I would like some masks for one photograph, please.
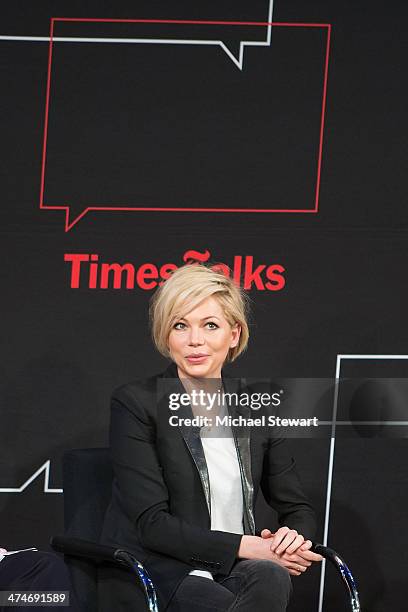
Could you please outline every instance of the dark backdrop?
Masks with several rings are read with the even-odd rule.
[[[62,530],[61,457],[66,448],[107,445],[110,392],[121,383],[164,369],[166,362],[154,351],[149,338],[147,308],[153,289],[170,268],[194,260],[222,262],[234,268],[252,299],[251,342],[247,353],[229,370],[233,375],[316,377],[356,376],[361,377],[406,377],[407,248],[406,161],[407,56],[405,3],[275,0],[270,45],[243,47],[243,63],[239,66],[240,41],[267,42],[267,25],[54,22],[51,63],[49,38],[51,17],[267,22],[269,0],[200,2],[16,1],[2,8],[0,71],[2,87],[1,106],[0,228],[2,251],[1,384],[0,545],[12,548],[31,545],[47,548],[49,536]],[[328,543],[345,555],[358,579],[364,611],[404,610],[406,569],[405,520],[407,496],[406,439],[382,438],[375,429],[363,436],[343,436],[336,440]],[[329,440],[323,439],[290,440],[305,486],[319,513],[322,541],[329,468]],[[319,569],[295,581],[294,610],[318,610]],[[210,44],[61,42],[58,37],[84,37],[205,41]],[[341,610],[346,598],[336,577],[328,569],[323,610]],[[323,107],[329,23],[331,34],[325,114]],[[123,273],[105,268],[105,286],[102,281],[102,264],[129,264]],[[72,258],[83,254],[79,277],[74,278]],[[261,503],[259,511],[266,520],[274,520]],[[48,121],[44,154],[45,116]]]

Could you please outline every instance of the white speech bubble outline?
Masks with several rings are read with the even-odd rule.
[[[183,39],[147,38],[139,38],[79,37],[52,37],[52,42],[89,43],[125,43],[148,44],[192,45],[215,46],[220,46],[226,54],[238,68],[242,71],[244,58],[244,48],[248,46],[261,47],[271,45],[271,35],[273,8],[274,0],[269,0],[267,23],[267,35],[265,41],[240,41],[239,52],[237,58],[234,54],[223,41],[219,40]],[[50,42],[51,37],[35,36],[17,36],[0,35],[0,40],[7,41]],[[197,21],[198,26],[201,23]]]
[[[337,420],[337,413],[339,389],[338,382],[340,378],[341,360],[408,360],[408,355],[404,354],[397,355],[393,354],[337,354],[336,362],[335,383],[333,402],[332,425],[332,432],[330,442],[326,498],[324,526],[323,541],[323,545],[327,546],[330,518],[331,499],[333,475],[335,446],[335,433],[336,425],[341,424]],[[323,612],[323,605],[325,581],[325,576],[326,560],[324,559],[322,563],[320,581],[318,607],[318,612]],[[390,425],[407,425],[408,421],[402,422],[396,422],[388,423]],[[380,424],[388,424],[385,421]],[[372,423],[378,424],[377,421]]]
[[[62,488],[49,488],[50,464],[50,459],[49,459],[42,464],[21,486],[17,487],[0,487],[0,493],[21,493],[30,486],[31,483],[38,478],[38,477],[44,471],[44,476],[43,493],[55,493],[60,494],[64,492]]]

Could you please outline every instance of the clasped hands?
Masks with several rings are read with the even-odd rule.
[[[238,557],[242,558],[257,559],[264,559],[271,560],[286,568],[291,575],[298,576],[305,572],[313,563],[322,561],[323,557],[320,555],[311,551],[312,542],[306,539],[295,530],[291,530],[289,527],[285,526],[278,529],[274,534],[268,529],[263,529],[261,533],[261,537],[253,536],[242,536]]]
[[[268,529],[262,530],[261,535],[262,539],[269,540],[271,554],[277,557],[273,560],[287,568],[291,575],[299,576],[303,573],[311,566],[313,562],[319,562],[323,560],[322,556],[311,551],[312,543],[310,540],[305,540],[296,530],[292,530],[285,526],[280,528],[274,534]]]

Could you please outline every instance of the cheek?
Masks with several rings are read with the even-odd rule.
[[[230,334],[226,332],[222,333],[218,337],[213,339],[213,346],[219,350],[222,351],[228,351],[232,338]]]
[[[168,345],[170,350],[174,351],[178,349],[179,344],[178,340],[179,340],[174,334],[170,334],[168,341]]]
[[[173,333],[175,334],[169,336],[169,345],[170,349],[174,352],[178,352],[183,351],[188,343],[188,338],[187,334],[183,333]]]

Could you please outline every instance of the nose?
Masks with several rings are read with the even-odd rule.
[[[198,327],[192,327],[190,331],[189,341],[189,345],[194,346],[202,345],[203,343],[203,334],[202,330]]]

